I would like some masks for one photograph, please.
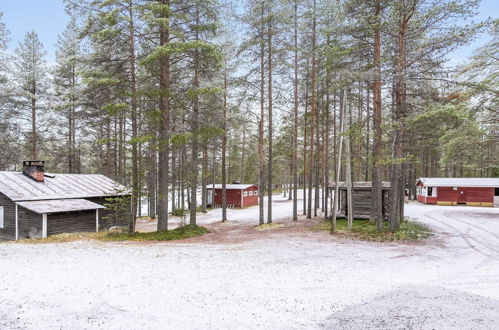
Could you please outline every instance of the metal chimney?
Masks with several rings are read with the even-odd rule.
[[[23,161],[23,174],[29,177],[38,182],[44,182],[44,161],[32,160],[28,161]]]

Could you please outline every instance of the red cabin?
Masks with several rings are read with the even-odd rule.
[[[492,206],[499,207],[499,178],[420,178],[417,182],[417,200],[422,203],[428,204],[447,205],[487,206],[492,207]]]
[[[258,205],[258,186],[251,184],[226,184],[227,200],[227,207],[246,207],[256,205]],[[222,184],[215,184],[214,187],[211,185],[207,186],[208,194],[208,203],[216,207],[221,207],[222,203]],[[213,189],[214,191],[214,197],[213,194]]]

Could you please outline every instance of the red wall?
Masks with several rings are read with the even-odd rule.
[[[249,196],[243,197],[243,205],[241,205],[241,196],[242,190],[238,189],[227,189],[227,205],[234,205],[234,207],[246,207],[256,205],[258,205],[258,195]],[[222,189],[215,189],[214,204],[217,205],[222,205]],[[250,192],[248,191],[257,191],[259,187],[253,186],[242,191]]]
[[[438,187],[437,191],[438,201],[446,201],[462,203],[471,202],[493,203],[494,197],[494,188],[476,187],[458,187],[456,191],[451,187]]]
[[[436,204],[437,202],[437,197],[426,197],[419,195],[418,194],[417,199],[418,201],[422,203],[431,204]]]
[[[235,189],[228,189],[226,190],[227,194],[227,204],[231,204],[235,206],[236,207],[241,207],[241,190]],[[222,189],[215,189],[215,195],[214,197],[215,205],[221,205],[222,203]]]
[[[437,197],[424,197],[420,195],[417,196],[417,201],[428,204],[436,204],[438,200],[440,202],[465,203],[472,202],[479,203],[494,203],[494,188],[480,187],[459,187],[455,190],[451,187],[437,187]]]
[[[253,206],[254,205],[258,205],[258,193],[257,195],[249,196],[249,193],[248,196],[244,197],[243,195],[243,207]],[[252,192],[258,191],[258,187],[254,186],[253,186],[243,190],[248,192],[250,191],[254,191]]]

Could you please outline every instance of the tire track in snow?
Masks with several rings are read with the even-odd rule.
[[[441,220],[436,219],[433,215],[432,217],[429,212],[425,213],[424,212],[424,216],[429,218],[438,223],[453,230],[460,237],[461,237],[468,247],[480,254],[489,258],[499,261],[499,250],[496,250],[495,247],[491,247],[486,243],[475,238],[467,234],[454,226],[450,225],[446,222]],[[496,254],[496,255],[487,253],[477,248],[472,242],[482,246]],[[455,218],[450,217],[451,220]]]

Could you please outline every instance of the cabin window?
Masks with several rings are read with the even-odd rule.
[[[246,191],[244,191],[243,194],[244,197],[248,196],[248,192]]]
[[[258,195],[258,190],[255,190],[254,193],[255,196]]]
[[[495,196],[499,196],[499,188],[495,188]]]
[[[432,196],[433,191],[433,187],[428,187],[427,190],[427,196],[430,197]]]
[[[0,229],[3,229],[4,227],[4,207],[2,206],[0,206]]]
[[[249,191],[249,196],[253,196],[253,191]]]

